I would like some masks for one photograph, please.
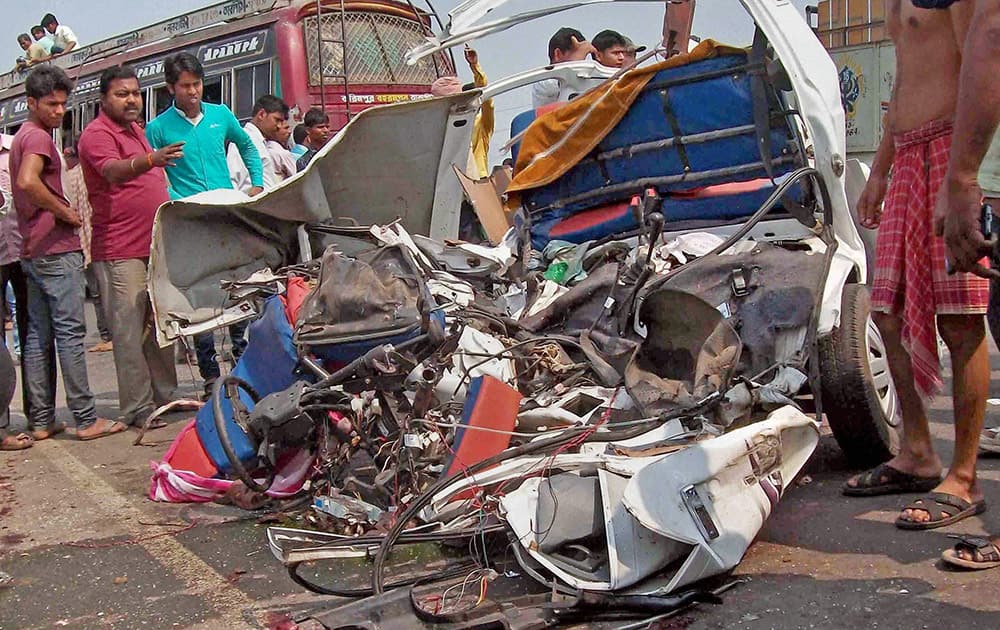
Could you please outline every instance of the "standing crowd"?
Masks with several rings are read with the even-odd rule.
[[[57,364],[79,440],[91,440],[143,425],[155,409],[174,400],[177,381],[173,347],[158,347],[146,284],[153,223],[157,209],[167,201],[215,189],[238,189],[253,197],[275,186],[304,167],[329,139],[329,118],[319,109],[310,110],[294,135],[301,139],[290,145],[289,108],[280,98],[268,94],[257,99],[248,122],[242,126],[227,106],[202,102],[204,70],[195,55],[180,53],[164,60],[164,73],[173,104],[144,126],[142,93],[135,70],[127,65],[108,68],[100,78],[100,111],[74,144],[60,153],[53,139],[63,120],[73,83],[62,69],[48,64],[33,68],[24,82],[30,116],[14,137],[3,136],[0,145],[0,195],[7,212],[0,221],[0,287],[10,282],[15,296],[15,335],[22,352],[20,381],[28,431],[9,432],[10,412],[0,417],[0,450],[20,450],[67,430],[55,417]],[[120,415],[115,419],[98,417],[88,379],[84,346],[86,332],[84,312],[89,274],[101,329],[106,327],[116,367]],[[194,337],[199,371],[207,393],[220,374],[213,332]],[[245,322],[229,328],[235,360],[245,347]]]

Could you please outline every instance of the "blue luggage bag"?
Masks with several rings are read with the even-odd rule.
[[[552,237],[579,243],[639,228],[636,218],[621,213],[621,204],[652,186],[664,200],[663,212],[668,223],[683,221],[730,222],[751,215],[768,197],[781,177],[806,163],[783,96],[767,80],[763,62],[751,63],[748,52],[700,60],[657,72],[620,121],[588,156],[553,183],[521,192],[521,203],[531,216],[533,246],[541,249]],[[559,227],[564,220],[588,212],[593,216],[576,218],[572,230]],[[804,194],[800,187],[793,187],[791,197],[797,200]],[[733,192],[724,188],[735,183],[744,184]]]
[[[249,325],[247,347],[231,373],[247,382],[262,397],[288,388],[302,377],[295,374],[298,361],[297,352],[292,340],[293,331],[286,315],[284,305],[278,296],[267,298],[261,317]],[[221,473],[232,473],[232,467],[220,443],[214,419],[213,405],[211,399],[196,415],[196,430],[206,452]],[[243,463],[255,462],[257,455],[253,445],[243,430],[233,419],[232,404],[224,395],[221,406],[225,416],[228,436],[236,454]],[[252,409],[254,405],[249,395],[241,389],[240,398],[247,409]]]

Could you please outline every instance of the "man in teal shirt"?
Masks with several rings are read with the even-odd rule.
[[[164,72],[168,90],[174,98],[174,105],[147,124],[146,136],[154,150],[176,143],[183,143],[183,156],[167,167],[170,198],[177,199],[216,189],[231,189],[232,185],[227,161],[226,142],[231,142],[237,147],[249,174],[252,186],[248,195],[254,196],[263,192],[263,169],[261,159],[253,141],[226,106],[202,103],[204,70],[197,57],[188,53],[180,53],[164,60]],[[220,375],[213,331],[194,336],[199,371],[203,380],[207,399],[214,383]],[[246,346],[245,331],[248,324],[244,321],[229,326],[233,357],[238,359]]]
[[[260,156],[253,142],[227,107],[202,102],[204,71],[196,56],[186,53],[180,53],[164,60],[164,70],[168,90],[174,98],[174,104],[147,125],[146,136],[153,148],[157,149],[183,141],[183,157],[167,170],[171,198],[176,199],[215,189],[232,188],[226,156],[226,141],[231,142],[237,147],[248,170],[253,187],[250,191],[251,197],[263,191],[263,170]]]

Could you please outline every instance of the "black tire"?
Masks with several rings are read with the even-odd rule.
[[[219,441],[235,475],[250,489],[262,494],[268,491],[274,480],[275,472],[273,468],[268,467],[264,484],[259,484],[237,455],[229,436],[226,418],[222,408],[222,399],[226,392],[226,385],[231,382],[248,393],[254,405],[259,402],[260,396],[247,382],[231,374],[229,374],[216,380],[213,386],[212,398],[213,414]]]
[[[819,343],[823,410],[838,443],[847,458],[852,464],[862,467],[870,467],[891,459],[899,450],[899,419],[897,413],[887,414],[883,405],[889,396],[892,400],[887,404],[891,410],[898,406],[894,391],[876,388],[872,367],[872,350],[877,358],[881,353],[876,346],[869,347],[870,298],[866,286],[857,284],[848,284],[843,290],[840,326]],[[880,377],[884,363],[879,359]],[[890,379],[887,387],[891,390],[893,386]],[[887,375],[887,363],[883,367]]]

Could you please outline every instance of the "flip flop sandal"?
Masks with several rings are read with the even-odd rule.
[[[986,511],[986,504],[984,500],[973,503],[951,494],[938,492],[932,492],[924,498],[914,501],[901,510],[920,510],[928,512],[932,519],[928,521],[920,522],[904,518],[902,514],[895,520],[895,524],[898,528],[906,530],[927,530],[943,527],[982,513]],[[942,518],[937,515],[944,513],[946,516]]]
[[[0,439],[0,451],[20,451],[32,447],[35,441],[33,437],[27,433],[22,432],[16,435],[8,435]]]
[[[81,435],[79,431],[77,433],[77,439],[81,441],[90,441],[126,431],[129,427],[122,422],[114,421],[108,425],[106,430],[92,435]]]
[[[41,441],[49,439],[66,431],[67,427],[64,423],[55,422],[46,429],[31,431],[31,434],[35,441]]]
[[[979,447],[981,451],[996,454],[1000,454],[1000,428],[985,428],[980,435]]]
[[[981,570],[994,568],[1000,566],[1000,550],[996,545],[986,538],[964,535],[949,535],[949,537],[958,540],[953,549],[946,550],[941,554],[942,561],[951,566],[969,570]],[[957,554],[963,550],[970,552],[974,560],[969,560],[962,558]]]
[[[848,496],[876,496],[892,494],[915,493],[929,492],[939,485],[941,480],[940,475],[928,477],[923,477],[903,472],[886,464],[881,464],[873,469],[859,476],[857,486],[850,486],[846,484],[842,487],[842,494]]]

